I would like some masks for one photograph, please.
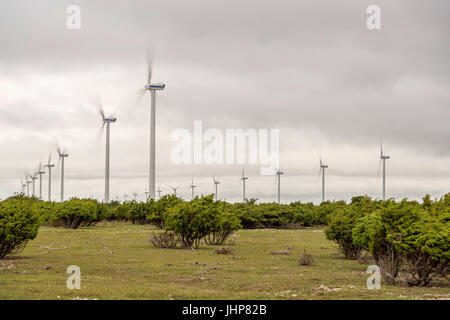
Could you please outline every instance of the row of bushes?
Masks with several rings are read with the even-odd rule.
[[[405,200],[398,202],[391,200],[385,202],[373,200],[367,197],[355,197],[350,204],[335,211],[330,215],[326,232],[327,238],[336,242],[340,250],[346,258],[356,259],[363,250],[368,251],[379,267],[383,278],[389,283],[405,283],[409,285],[427,285],[434,277],[445,277],[449,274],[450,248],[450,193],[436,201],[431,201],[429,196],[424,197],[422,205],[415,201],[409,201]]]

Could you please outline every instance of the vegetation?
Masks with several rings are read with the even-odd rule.
[[[297,202],[289,204],[264,203],[258,204],[256,200],[233,204],[214,200],[212,195],[187,201],[173,196],[165,196],[157,201],[139,202],[133,201],[121,203],[115,202],[106,205],[91,199],[71,199],[63,203],[44,202],[34,198],[16,197],[0,202],[0,258],[19,252],[29,240],[35,238],[40,225],[73,229],[92,227],[101,221],[130,222],[135,225],[152,225],[161,231],[152,234],[150,241],[156,248],[187,248],[198,249],[202,246],[233,244],[236,238],[230,238],[240,229],[297,229],[326,225],[325,234],[327,239],[334,241],[345,258],[358,261],[363,264],[373,261],[378,265],[386,282],[392,284],[406,284],[412,286],[426,286],[436,279],[448,277],[449,272],[450,250],[450,193],[438,200],[425,196],[422,202],[404,200],[397,202],[392,199],[386,201],[374,200],[366,196],[354,197],[348,205],[344,202],[325,202],[319,205]],[[298,263],[309,266],[313,258],[305,252]],[[290,246],[287,250],[271,250],[272,255],[291,255]]]
[[[4,259],[6,256],[19,253],[25,246],[28,240],[34,239],[37,235],[39,224],[39,220],[33,211],[33,203],[34,202],[22,197],[19,197],[7,200],[0,202],[0,259]]]
[[[161,299],[165,300],[174,299],[374,299],[450,299],[450,288],[445,280],[435,279],[426,287],[405,287],[382,282],[380,290],[368,290],[366,284],[370,274],[366,273],[368,264],[360,264],[356,261],[345,259],[336,250],[333,243],[326,238],[322,227],[283,230],[275,229],[241,229],[232,236],[236,240],[233,245],[227,245],[234,253],[226,255],[214,253],[220,247],[205,245],[197,251],[155,248],[149,241],[151,234],[162,232],[152,225],[137,225],[116,221],[98,223],[93,227],[81,227],[76,230],[43,226],[34,240],[29,242],[21,254],[9,260],[0,260],[0,299],[100,299]],[[78,265],[81,269],[81,290],[68,290],[65,284],[69,276],[66,272],[68,265]],[[304,250],[314,258],[314,266],[298,266],[299,258]],[[292,255],[270,255],[269,251],[285,249],[287,244],[291,247]],[[317,290],[322,286],[329,287],[328,291]]]

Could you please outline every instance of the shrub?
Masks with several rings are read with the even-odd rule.
[[[400,203],[389,202],[386,207],[376,211],[360,219],[353,231],[353,237],[355,244],[363,247],[370,251],[375,261],[379,265],[381,273],[386,281],[390,283],[397,283],[400,273],[404,273],[404,280],[410,285],[427,285],[434,276],[446,276],[449,271],[449,258],[450,228],[448,220],[441,218],[446,216],[445,210],[442,215],[438,213],[433,214],[416,202],[409,202],[405,200]]]
[[[174,195],[165,195],[153,204],[151,212],[148,212],[147,219],[148,222],[156,225],[159,229],[163,229],[165,226],[165,217],[167,213],[171,208],[175,207],[183,202],[182,200]]]
[[[181,240],[179,236],[179,235],[174,232],[168,231],[164,231],[157,233],[153,233],[152,238],[151,236],[150,242],[157,248],[172,248],[170,249],[177,248],[179,245]]]
[[[312,266],[314,264],[314,260],[312,256],[310,254],[306,253],[306,249],[303,254],[301,254],[298,264],[300,266]]]
[[[173,231],[180,235],[184,248],[198,248],[201,240],[207,235],[218,230],[217,227],[220,223],[219,219],[220,213],[218,203],[213,201],[213,196],[209,196],[202,198],[196,198],[189,202],[183,202],[172,208],[167,212],[167,216],[165,218],[166,230]]]
[[[352,231],[359,219],[379,208],[383,206],[382,201],[374,201],[369,197],[353,197],[350,205],[346,206],[341,206],[328,218],[328,225],[325,231],[327,239],[335,241],[337,244],[340,252],[348,259],[357,259],[362,247],[353,241]]]
[[[32,202],[24,198],[17,198],[0,202],[0,259],[2,259],[9,255],[13,255],[18,253],[25,247],[27,242],[35,238],[37,234],[40,223],[39,222],[39,218],[33,213]]]
[[[59,220],[64,228],[77,229],[81,224],[88,226],[95,222],[102,220],[103,218],[102,214],[103,214],[104,207],[95,200],[89,199],[84,199],[72,198],[72,199],[61,204],[55,206],[54,208],[56,211],[55,217]]]
[[[127,220],[131,221],[134,224],[143,225],[149,222],[147,218],[151,213],[155,203],[153,199],[151,199],[147,202],[137,202],[133,200],[127,204],[127,210],[126,214]]]
[[[204,239],[207,244],[212,245],[221,245],[225,243],[225,242],[231,234],[240,229],[241,225],[240,226],[239,220],[233,213],[227,212],[221,211],[223,212],[219,212],[218,221],[214,229],[211,233],[207,234]]]

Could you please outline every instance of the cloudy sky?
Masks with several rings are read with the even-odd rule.
[[[391,158],[387,162],[387,193],[388,197],[417,199],[428,193],[436,198],[450,191],[450,47],[448,39],[450,3],[446,0],[426,1],[415,0],[269,1],[265,0],[237,1],[192,0],[188,1],[0,0],[0,199],[18,191],[26,171],[31,173],[52,154],[52,162],[57,163],[56,145],[60,145],[71,155],[66,160],[66,198],[74,196],[103,198],[104,170],[104,137],[100,132],[101,120],[96,105],[99,96],[107,113],[114,113],[119,120],[111,128],[111,198],[138,193],[141,200],[148,184],[149,138],[149,96],[137,104],[137,93],[146,83],[145,43],[154,48],[154,80],[166,82],[167,88],[157,95],[157,185],[165,194],[170,192],[168,185],[180,187],[177,194],[190,197],[189,185],[193,177],[199,194],[213,193],[213,175],[220,180],[219,197],[232,201],[241,200],[241,165],[176,165],[171,160],[171,151],[177,143],[170,140],[173,131],[182,128],[193,131],[194,121],[202,121],[204,129],[280,129],[280,164],[284,174],[281,181],[283,202],[295,200],[320,202],[321,186],[318,174],[320,157],[327,163],[326,198],[349,200],[352,196],[364,194],[381,198],[381,173],[379,169],[380,141]],[[276,200],[276,177],[260,175],[260,165],[246,165],[247,196],[267,201]],[[368,30],[366,9],[371,3],[381,7],[381,30]],[[67,29],[67,7],[76,4],[81,10],[81,30]],[[59,170],[56,166],[53,177],[53,199],[59,199]],[[45,197],[48,180],[44,175]]]

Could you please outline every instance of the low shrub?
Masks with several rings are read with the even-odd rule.
[[[164,220],[165,224],[166,230],[173,231],[181,237],[184,248],[198,248],[202,239],[209,234],[217,231],[220,224],[220,218],[221,212],[219,208],[219,203],[214,201],[212,195],[201,198],[196,198],[188,202],[183,202],[172,208],[168,211]]]
[[[298,264],[300,266],[312,266],[314,264],[314,260],[311,254],[306,253],[306,249],[301,255]]]
[[[33,211],[33,202],[23,197],[18,197],[0,202],[0,259],[3,259],[7,256],[19,253],[26,245],[28,241],[34,239],[37,235],[40,222],[39,218]]]
[[[164,231],[157,233],[153,233],[152,237],[150,238],[150,242],[157,248],[167,248],[172,249],[177,248],[180,246],[181,240],[180,236],[174,232],[170,231]]]

